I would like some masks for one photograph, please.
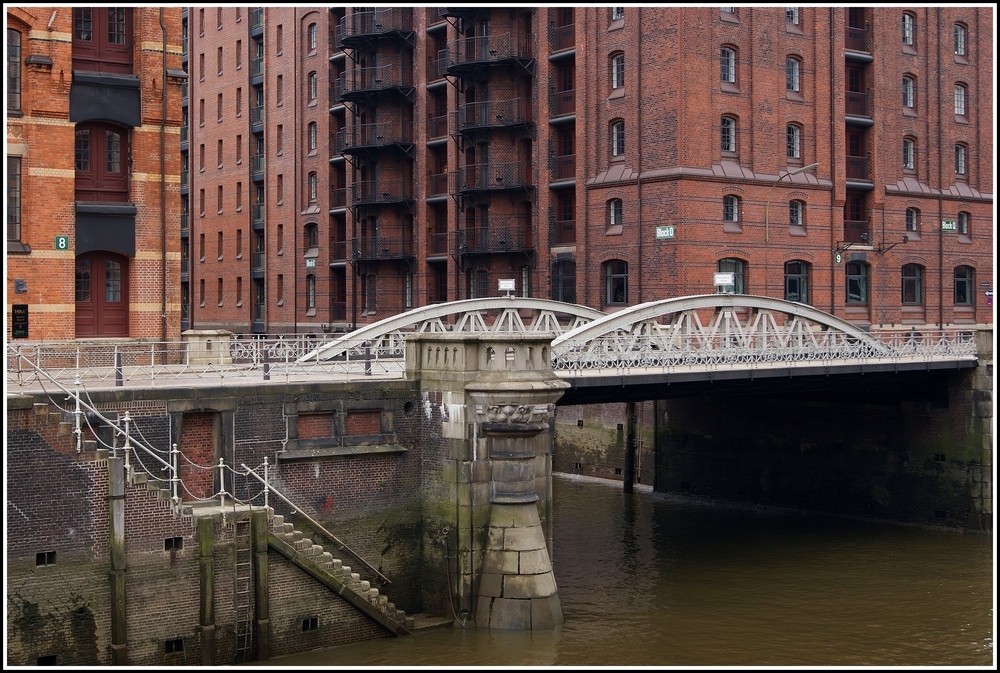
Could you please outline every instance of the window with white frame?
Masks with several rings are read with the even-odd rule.
[[[734,195],[725,195],[723,198],[723,220],[727,222],[739,222],[739,197]]]
[[[915,167],[915,141],[911,138],[904,138],[902,148],[902,165],[905,170],[913,170]]]
[[[797,57],[786,57],[786,91],[798,93],[800,90],[801,62]]]
[[[308,98],[310,103],[315,103],[318,95],[318,78],[316,72],[311,72],[308,76]]]
[[[914,15],[905,12],[902,16],[902,44],[912,47],[915,42],[915,19]]]
[[[311,154],[317,151],[318,137],[318,127],[316,122],[310,122],[308,125],[308,131],[307,135],[308,139],[308,150]]]
[[[608,226],[623,225],[623,200],[616,198],[615,199],[611,199],[607,202],[608,218]]]
[[[905,210],[905,226],[907,232],[918,232],[920,212],[917,208],[910,207]]]
[[[793,260],[785,263],[785,283],[784,300],[804,303],[808,303],[809,299],[809,271],[810,265],[806,262],[799,260]]]
[[[732,291],[735,294],[747,294],[746,277],[746,264],[743,260],[735,258],[723,258],[718,261],[717,270],[721,273],[731,273],[733,278]]]
[[[729,116],[722,116],[720,126],[720,139],[721,151],[725,153],[735,153],[737,150],[736,131],[737,131],[736,119]]]
[[[736,83],[736,51],[729,47],[720,47],[720,78],[723,83]]]
[[[625,122],[621,120],[616,120],[611,125],[611,155],[616,157],[624,155],[625,139]]]
[[[911,109],[915,107],[915,93],[916,85],[915,78],[906,74],[902,79],[902,101],[903,107]]]
[[[786,23],[794,25],[799,25],[800,20],[798,7],[785,7]]]
[[[310,53],[315,52],[317,48],[317,23],[310,23],[307,30],[308,42],[308,49]]]
[[[967,55],[966,46],[967,35],[965,26],[961,24],[957,23],[954,26],[954,55],[964,57]]]
[[[967,88],[962,84],[956,84],[954,88],[954,114],[957,116],[965,116],[967,109]]]
[[[625,53],[619,52],[612,55],[610,62],[611,89],[619,89],[624,87],[624,79]]]
[[[969,213],[964,211],[959,211],[957,219],[957,233],[966,236],[970,235],[970,219],[971,217]]]
[[[805,205],[803,201],[799,200],[791,200],[789,203],[789,226],[804,227],[804,219]]]
[[[613,21],[624,20],[624,7],[611,7],[611,20]]]
[[[310,203],[316,203],[318,196],[318,178],[316,172],[310,172],[308,175],[308,199]]]
[[[789,159],[801,159],[801,136],[802,132],[801,127],[795,124],[790,124],[786,126],[786,157]]]
[[[965,175],[967,171],[967,149],[965,145],[961,144],[955,144],[955,173],[959,175]]]

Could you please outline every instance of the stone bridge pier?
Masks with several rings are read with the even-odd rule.
[[[433,466],[425,464],[425,527],[429,539],[444,543],[427,545],[428,568],[446,568],[447,596],[460,619],[472,619],[477,627],[531,630],[550,629],[564,622],[551,561],[551,461],[555,404],[569,385],[551,370],[550,344],[554,334],[423,333],[410,336],[406,343],[407,379],[420,380],[426,418],[433,424],[440,423],[440,452],[444,461],[438,477]],[[438,428],[432,427],[425,455],[432,455]]]

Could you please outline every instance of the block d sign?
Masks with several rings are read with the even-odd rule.
[[[655,233],[655,237],[657,240],[666,239],[673,239],[675,235],[675,226],[671,225],[664,225],[660,226],[656,226]]]
[[[941,227],[942,231],[956,231],[956,220],[943,219],[941,222]]]

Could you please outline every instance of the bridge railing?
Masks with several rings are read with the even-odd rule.
[[[719,367],[748,368],[786,364],[797,365],[813,362],[850,363],[870,361],[907,363],[949,360],[975,359],[977,355],[975,331],[966,329],[911,329],[876,331],[864,339],[842,333],[822,332],[807,334],[705,334],[655,333],[638,334],[621,330],[577,343],[564,343],[553,355],[553,369],[565,374],[597,369],[676,368]]]

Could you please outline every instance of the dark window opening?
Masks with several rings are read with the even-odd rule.
[[[318,629],[318,617],[314,616],[302,620],[302,631],[304,632],[316,630]]]
[[[164,538],[164,551],[179,550],[183,548],[183,537],[174,537],[170,538]]]
[[[56,561],[56,551],[48,551],[46,552],[42,552],[36,553],[36,566],[43,566],[54,565]]]
[[[183,638],[178,638],[165,641],[165,654],[178,653],[184,651]]]

